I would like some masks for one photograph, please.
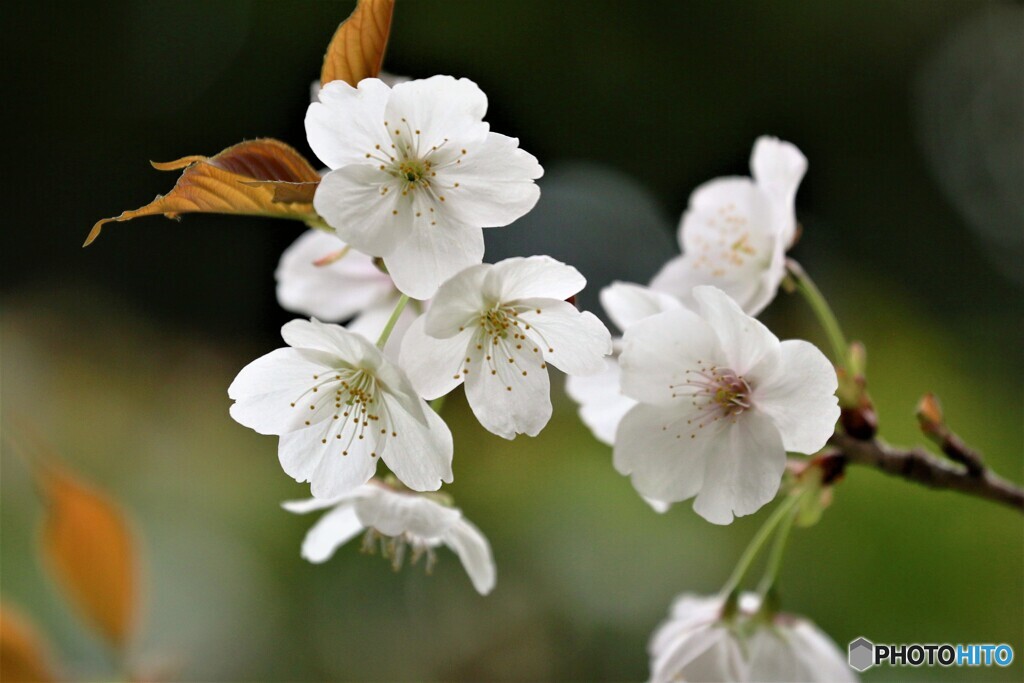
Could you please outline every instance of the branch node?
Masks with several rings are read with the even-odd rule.
[[[944,454],[952,460],[965,466],[968,476],[977,477],[983,477],[986,468],[980,453],[971,448],[956,434],[946,425],[942,409],[937,397],[930,393],[926,393],[920,400],[917,407],[917,418],[922,432],[939,447]]]

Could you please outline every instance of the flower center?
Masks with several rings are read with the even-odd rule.
[[[467,149],[456,150],[449,146],[449,138],[426,137],[421,130],[414,128],[405,117],[396,122],[384,121],[384,127],[390,139],[389,143],[374,145],[374,149],[365,151],[365,158],[374,162],[380,170],[397,180],[397,184],[392,182],[381,184],[379,191],[382,198],[395,196],[390,192],[395,189],[405,200],[392,208],[392,215],[397,216],[406,211],[411,211],[416,219],[429,222],[432,226],[437,224],[439,208],[451,199],[449,195],[461,186],[458,182],[446,182],[437,176],[439,170],[460,166],[468,153]],[[411,201],[418,191],[420,202],[427,200],[427,205],[414,205]]]
[[[541,309],[532,309],[526,306],[497,303],[490,308],[480,312],[476,320],[477,331],[471,344],[475,347],[476,362],[472,351],[465,358],[460,368],[454,375],[453,379],[463,379],[470,373],[473,362],[481,366],[475,371],[501,377],[507,391],[513,391],[516,376],[520,378],[528,376],[529,370],[525,363],[535,356],[540,369],[545,371],[547,366],[542,353],[542,346],[551,354],[554,350],[540,331],[520,318],[518,314],[530,309],[541,315]],[[530,338],[527,332],[531,332],[534,338]],[[466,327],[460,327],[461,333]]]
[[[693,266],[698,269],[706,269],[712,275],[718,277],[724,276],[728,270],[744,267],[748,263],[757,258],[761,250],[752,235],[749,218],[732,202],[720,206],[714,215],[707,217],[707,226],[713,230],[709,233],[698,233],[693,237],[694,253]]]
[[[496,304],[496,306],[481,313],[479,317],[479,326],[486,336],[493,337],[507,338],[510,327],[519,327],[519,322],[516,315],[516,311],[510,307],[502,307]]]
[[[390,561],[394,571],[400,570],[404,563],[406,556],[410,555],[410,565],[415,565],[421,557],[426,557],[424,568],[426,573],[430,574],[436,562],[434,548],[441,543],[435,540],[427,540],[406,532],[396,536],[388,536],[370,527],[364,535],[361,550],[365,554],[374,554],[379,546],[381,556]]]
[[[303,423],[308,427],[315,423],[326,422],[321,442],[324,446],[333,441],[339,444],[342,456],[347,456],[354,443],[367,439],[376,439],[377,447],[383,446],[383,441],[389,434],[386,405],[380,400],[376,377],[361,369],[344,368],[311,375],[314,383],[304,393],[289,405],[293,408],[307,407],[308,412]],[[377,450],[370,452],[370,457],[377,457]],[[396,431],[390,431],[390,436],[397,436]]]
[[[395,175],[403,179],[407,184],[412,185],[429,182],[426,178],[430,172],[431,164],[430,160],[422,160],[413,158],[401,161],[398,165]]]
[[[695,415],[686,424],[695,430],[700,430],[725,418],[734,423],[740,415],[751,407],[751,387],[743,377],[731,369],[703,363],[699,361],[696,369],[686,371],[684,383],[670,386],[673,398],[688,398],[696,409]],[[689,438],[695,438],[697,431],[692,431]]]

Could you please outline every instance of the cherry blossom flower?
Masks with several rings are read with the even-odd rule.
[[[700,285],[713,285],[726,292],[750,315],[757,315],[772,301],[785,274],[785,252],[791,246],[796,234],[795,195],[807,165],[806,158],[793,144],[769,137],[761,137],[756,141],[751,159],[753,178],[731,177],[714,179],[697,188],[690,197],[689,207],[682,217],[678,234],[682,255],[669,261],[650,283],[652,288],[672,294],[692,304],[692,289]]]
[[[432,301],[429,311],[410,326],[401,347],[400,360],[421,396],[432,398],[444,395],[465,381],[470,406],[483,427],[509,440],[519,433],[535,436],[548,422],[552,409],[549,392],[548,362],[570,375],[596,374],[604,370],[604,356],[612,352],[610,333],[592,313],[579,311],[565,300],[585,287],[585,280],[576,269],[543,255],[526,258],[510,258],[493,265],[485,264],[470,267],[443,284]]]
[[[408,552],[412,565],[425,555],[426,572],[430,572],[436,560],[434,550],[444,544],[458,555],[476,590],[485,596],[495,587],[496,570],[489,543],[477,527],[464,518],[459,509],[443,504],[438,494],[421,494],[399,489],[376,479],[372,480],[347,493],[333,498],[290,501],[282,505],[287,510],[299,514],[329,509],[310,529],[302,543],[301,556],[313,563],[322,563],[330,559],[338,548],[364,531],[363,551],[373,552],[379,542],[382,554],[391,561],[396,570],[402,566]]]
[[[621,340],[613,339],[614,355],[605,358],[605,369],[598,374],[581,376],[569,376],[566,380],[566,390],[570,397],[578,403],[580,418],[598,440],[608,445],[614,444],[616,430],[622,418],[637,402],[620,391],[620,369],[617,356],[621,349]],[[616,282],[602,289],[600,295],[601,303],[608,316],[622,332],[633,323],[644,318],[664,311],[682,307],[682,303],[674,297],[634,283]]]
[[[275,273],[278,301],[285,310],[315,317],[326,322],[348,322],[345,327],[370,339],[379,335],[397,304],[400,296],[390,277],[375,265],[372,257],[353,249],[329,232],[312,229],[305,232],[283,253]],[[385,353],[392,359],[396,358],[402,335],[417,316],[415,305],[404,310],[385,346]]]
[[[623,475],[631,475],[633,486],[645,497],[669,504],[697,496],[693,509],[712,523],[729,524],[734,517],[753,513],[776,495],[786,463],[786,451],[811,454],[821,449],[832,434],[839,415],[836,370],[815,345],[799,340],[779,341],[764,325],[745,314],[727,294],[711,286],[695,287],[693,295],[699,307],[698,314],[682,307],[637,321],[627,329],[623,337],[621,392],[640,402],[624,416],[616,434],[613,456],[615,466]]]
[[[471,80],[437,76],[398,84],[391,88],[378,79],[365,79],[355,88],[340,80],[326,84],[306,115],[307,138],[313,151],[332,171],[323,178],[314,196],[314,208],[345,242],[364,253],[381,257],[399,289],[415,299],[430,298],[441,282],[467,267],[481,262],[485,248],[481,228],[505,226],[531,210],[540,195],[535,181],[543,172],[535,157],[518,148],[518,140],[491,132],[483,120],[487,107],[486,96]]]
[[[720,598],[684,594],[676,599],[669,618],[657,629],[649,644],[651,683],[668,683],[678,681],[720,681],[762,683],[799,681],[809,683],[853,683],[858,679],[847,665],[844,656],[829,637],[810,621],[798,616],[781,613],[769,615],[757,614],[761,599],[754,593],[742,594],[735,615],[723,616],[724,601]]]
[[[349,492],[372,478],[380,458],[405,485],[420,491],[439,489],[441,482],[452,482],[453,441],[447,426],[415,393],[406,375],[365,338],[337,325],[324,324],[314,319],[289,321],[282,329],[282,336],[290,348],[277,349],[244,367],[227,391],[235,402],[229,411],[236,421],[262,434],[280,435],[279,458],[284,470],[299,482],[310,481],[313,497],[328,498]]]

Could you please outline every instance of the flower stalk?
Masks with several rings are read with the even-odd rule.
[[[800,504],[809,491],[805,490],[790,496],[794,503],[792,507],[788,509],[777,531],[768,557],[764,574],[758,586],[757,592],[762,598],[762,609],[770,608],[775,601],[768,599],[779,576],[789,537],[801,508]]]
[[[410,299],[408,295],[402,294],[398,301],[394,310],[377,340],[376,345],[379,349],[383,349],[393,331],[396,324]]]
[[[732,602],[737,593],[739,586],[749,571],[754,561],[779,524],[789,516],[790,523],[786,525],[790,527],[799,496],[789,496],[781,502],[751,540],[722,590],[721,594],[726,597],[727,603]]]
[[[798,290],[807,302],[822,326],[828,338],[833,350],[834,360],[838,366],[845,368],[849,367],[850,361],[850,347],[835,315],[825,298],[814,282],[798,262],[792,259],[787,259],[786,264],[787,272]]]

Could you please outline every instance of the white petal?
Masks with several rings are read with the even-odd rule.
[[[671,503],[657,500],[643,496],[640,497],[658,514],[663,514],[671,508]]]
[[[701,265],[694,265],[700,259],[685,254],[669,260],[659,271],[651,281],[651,288],[679,299],[685,306],[696,309],[697,305],[693,295],[693,288],[703,285],[712,285],[724,291],[749,315],[757,315],[774,299],[780,282],[785,275],[784,256],[780,267],[776,267],[773,260],[771,267],[766,268],[761,264],[749,264],[739,268],[713,271]]]
[[[437,226],[421,223],[415,225],[405,240],[390,253],[385,255],[384,262],[398,289],[416,299],[425,299],[433,297],[441,283],[465,268],[479,264],[484,255],[484,242],[481,228],[450,221],[446,215],[437,215]]]
[[[807,677],[801,675],[799,664],[790,642],[766,626],[757,627],[746,641],[748,649],[746,680],[757,681],[761,683],[789,683],[793,681],[810,681]]]
[[[536,205],[541,191],[534,181],[544,173],[535,157],[519,148],[517,139],[494,133],[489,133],[480,143],[464,142],[466,153],[459,158],[459,164],[450,164],[438,173],[437,179],[446,199],[445,205],[462,223],[484,227],[505,226],[529,212]]]
[[[339,504],[346,501],[351,501],[363,494],[365,489],[371,488],[370,484],[356,489],[348,493],[335,497],[326,499],[312,498],[297,500],[285,501],[281,503],[282,508],[295,514],[305,514],[334,507]]]
[[[389,277],[376,268],[371,257],[350,248],[342,258],[322,267],[313,264],[317,260],[347,247],[336,235],[321,230],[306,230],[283,254],[275,272],[277,298],[280,305],[287,310],[334,322],[346,320],[388,298],[395,290]]]
[[[805,680],[815,683],[856,683],[858,679],[847,663],[847,658],[830,638],[812,623],[799,617],[793,621],[786,634],[790,637],[791,650],[799,663],[801,675]]]
[[[308,320],[296,319],[285,324],[282,328],[282,338],[290,346],[300,349],[317,350],[334,356],[337,362],[352,367],[376,368],[384,360],[378,349],[367,338],[354,333],[339,325],[323,323],[315,319]]]
[[[710,326],[696,314],[684,307],[645,318],[628,328],[623,337],[623,350],[619,358],[622,373],[621,390],[627,396],[650,404],[673,404],[681,386],[688,380],[687,373],[701,367],[722,366],[725,358],[718,337]]]
[[[478,317],[486,307],[482,292],[484,280],[493,266],[489,264],[479,264],[464,269],[443,283],[438,290],[426,315],[424,331],[431,336],[439,338],[448,338],[456,335],[471,323],[475,323]]]
[[[779,340],[763,324],[745,313],[728,295],[715,287],[703,286],[694,289],[693,294],[699,305],[701,317],[713,328],[719,339],[730,369],[742,376],[759,363],[765,356],[778,354]]]
[[[757,139],[752,152],[750,164],[753,176],[759,185],[784,197],[795,195],[798,187],[807,169],[807,160],[803,153],[793,144],[770,136],[762,136]]]
[[[367,482],[373,475],[376,469],[377,458],[370,455],[377,449],[375,438],[357,439],[352,436],[354,429],[352,425],[338,432],[331,421],[314,424],[307,428],[283,434],[280,438],[279,449],[279,459],[285,472],[300,482],[310,481],[312,496],[319,498],[333,498],[350,492]],[[339,433],[342,439],[336,438]]]
[[[616,281],[601,290],[600,295],[601,304],[611,320],[620,330],[624,330],[639,320],[664,311],[682,307],[682,303],[678,298],[651,288],[631,283]]]
[[[388,425],[392,432],[384,435],[383,458],[390,469],[407,487],[419,491],[433,491],[440,488],[442,482],[449,483],[453,480],[452,470],[453,442],[451,433],[447,425],[435,412],[423,404],[421,408],[426,423],[420,422],[417,416],[410,415],[403,406],[397,403],[392,396],[388,395],[384,399],[387,407]]]
[[[456,509],[444,506],[420,495],[398,492],[377,486],[379,492],[375,495],[369,495],[356,502],[355,507],[360,520],[366,527],[374,528],[382,534],[389,536],[399,536],[406,533],[428,539],[436,539],[441,537],[461,518],[461,513]]]
[[[620,369],[616,359],[609,357],[605,357],[605,371],[595,375],[567,377],[565,387],[570,397],[580,405],[579,413],[582,420],[598,440],[608,445],[613,445],[618,426],[622,418],[637,402],[620,392]]]
[[[780,237],[785,245],[790,245],[795,235],[796,222],[793,207],[798,187],[807,169],[807,159],[795,145],[773,137],[761,136],[755,143],[750,162],[752,173],[758,185],[777,200],[780,212]]]
[[[742,653],[738,643],[732,634],[724,625],[716,624],[697,629],[681,639],[674,648],[669,649],[665,654],[653,661],[651,676],[652,683],[674,683],[681,680],[710,682],[728,682],[741,680],[742,664]]]
[[[517,317],[530,327],[524,330],[545,360],[570,375],[587,375],[599,373],[605,368],[603,359],[612,352],[611,335],[602,322],[590,312],[580,312],[570,303],[554,299],[522,299],[517,301],[517,305],[528,307]]]
[[[399,362],[408,375],[417,393],[424,398],[431,400],[447,394],[463,381],[462,371],[466,364],[468,346],[473,335],[473,331],[469,330],[448,339],[438,339],[427,335],[424,331],[425,316],[421,316],[412,325],[406,333],[400,352]]]
[[[613,458],[614,467],[623,475],[630,475],[633,486],[644,497],[667,503],[682,501],[697,494],[704,482],[707,458],[716,456],[715,448],[718,431],[717,425],[702,429],[697,427],[691,404],[681,401],[676,405],[662,406],[636,405],[623,417],[616,434]]]
[[[308,108],[305,122],[307,137],[310,146],[319,159],[330,168],[339,168],[347,164],[365,161],[365,153],[373,153],[375,144],[391,144],[383,124],[385,106],[392,90],[378,79],[365,79],[355,88],[340,80],[331,82],[319,90],[318,96],[320,101],[312,103]]]
[[[786,454],[780,434],[770,418],[755,411],[746,411],[734,422],[724,423],[717,438],[711,440],[703,483],[693,509],[708,521],[717,524],[730,524],[734,517],[751,514],[773,499],[778,491],[786,462]]]
[[[292,408],[292,404],[315,384],[313,376],[328,370],[335,359],[325,352],[305,349],[281,348],[255,360],[242,369],[228,389],[228,396],[236,402],[230,408],[230,415],[241,424],[263,434],[280,434],[299,428],[304,420],[310,419],[305,413]]]
[[[670,618],[663,623],[652,637],[648,647],[648,653],[654,656],[664,651],[671,643],[673,639],[671,631],[681,634],[709,624],[718,620],[721,616],[723,600],[717,596],[705,596],[692,593],[682,593],[674,599],[670,612]]]
[[[340,238],[360,251],[373,256],[388,256],[412,233],[414,220],[413,201],[407,196],[403,197],[397,180],[377,166],[365,163],[353,163],[331,171],[322,179],[314,195],[313,205],[316,211],[337,233]]]
[[[753,398],[757,410],[764,412],[772,419],[781,434],[786,450],[812,455],[822,448],[833,433],[840,411],[835,393],[838,385],[835,369],[822,352],[811,343],[800,340],[787,340],[780,344],[780,360],[772,376],[758,383]]]
[[[475,359],[466,378],[466,393],[470,406],[481,425],[493,433],[511,440],[519,432],[535,437],[549,421],[552,412],[548,371],[542,367],[543,359],[526,344],[519,350],[508,340],[500,340],[497,345],[482,341],[486,352],[482,364]]]
[[[482,595],[488,595],[493,589],[496,582],[496,569],[490,545],[486,538],[477,527],[462,517],[450,527],[444,537],[444,541],[459,557],[475,589]]]
[[[362,532],[364,528],[359,519],[353,503],[347,503],[339,506],[327,513],[312,526],[304,538],[301,549],[301,557],[313,563],[322,563],[329,559],[339,547]]]
[[[513,300],[539,297],[565,300],[582,290],[586,284],[585,278],[573,267],[546,256],[508,258],[494,265],[487,275],[484,288],[488,296],[496,302],[509,302]]]
[[[409,139],[409,144],[419,143],[421,154],[433,146],[441,146],[447,137],[451,140],[460,139],[482,140],[489,129],[482,121],[487,109],[487,97],[473,81],[463,78],[457,80],[450,76],[440,75],[428,78],[404,82],[394,86],[386,107],[386,118],[392,139],[401,140]]]

